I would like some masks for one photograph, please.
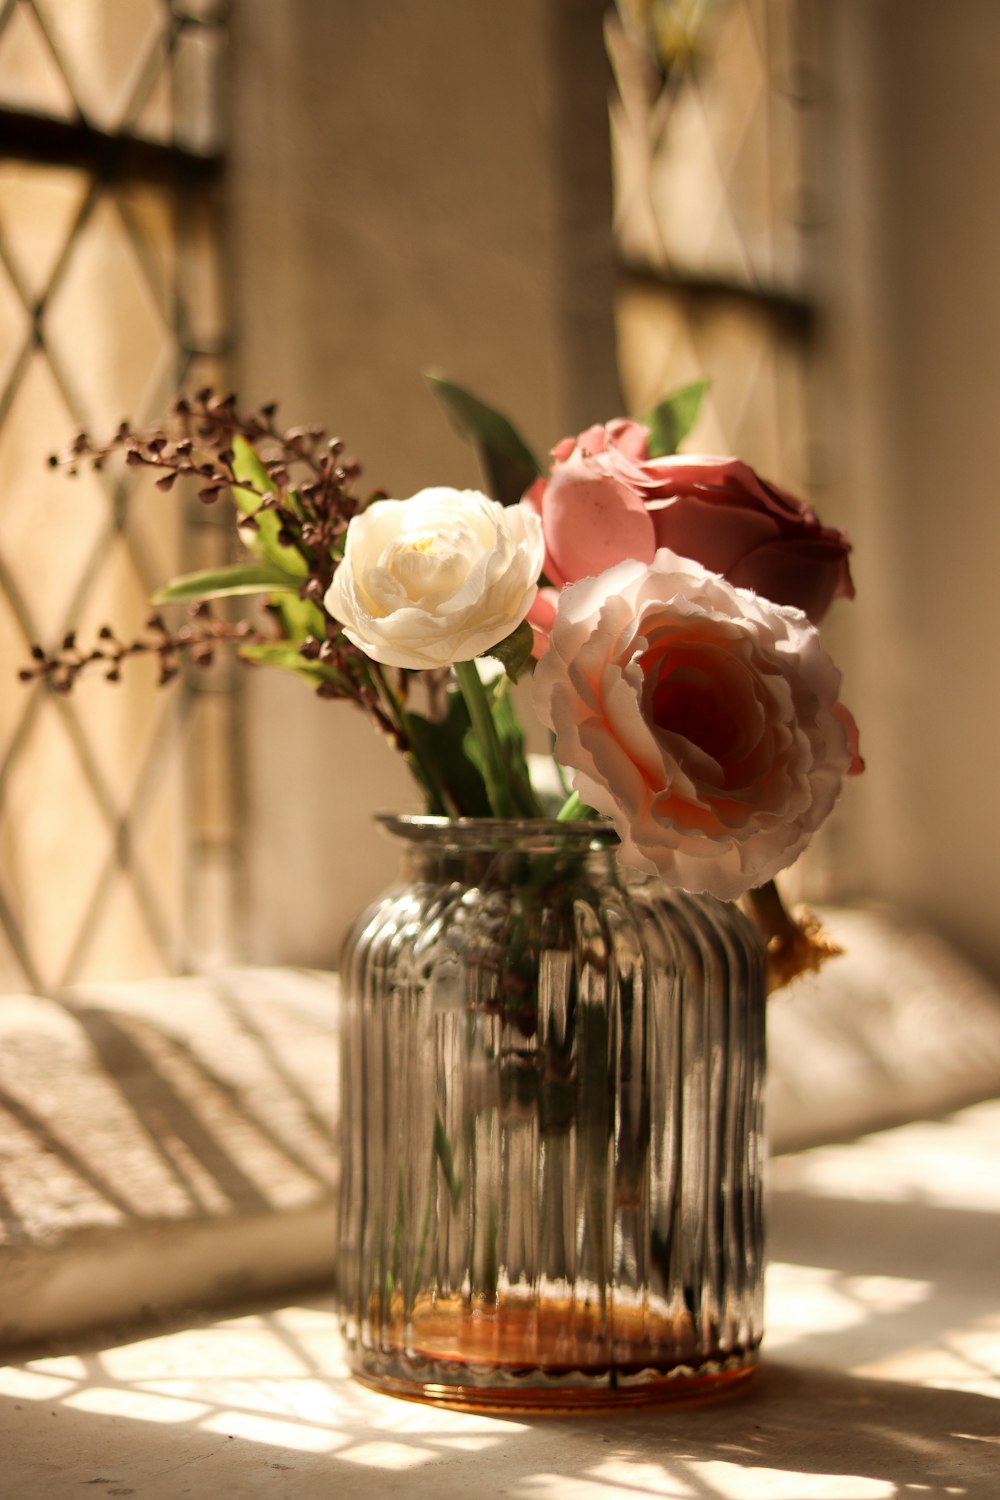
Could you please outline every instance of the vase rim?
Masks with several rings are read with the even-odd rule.
[[[452,818],[434,815],[383,812],[375,814],[376,820],[387,832],[412,842],[440,844],[446,843],[465,848],[499,843],[533,848],[557,846],[560,841],[567,841],[576,847],[611,848],[619,844],[619,836],[610,820],[602,818],[561,821],[555,818],[528,818],[464,817]]]

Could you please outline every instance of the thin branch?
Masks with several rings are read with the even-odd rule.
[[[106,681],[120,681],[122,664],[128,659],[139,656],[156,656],[159,660],[159,685],[166,685],[178,675],[182,657],[205,669],[213,664],[216,646],[273,640],[273,636],[260,632],[250,621],[227,622],[212,615],[207,604],[199,603],[191,610],[189,622],[172,631],[158,613],[146,620],[148,634],[127,641],[120,639],[108,624],[99,629],[97,643],[89,649],[80,649],[75,630],[65,636],[59,648],[49,653],[39,644],[31,646],[32,666],[20,669],[18,676],[22,682],[45,680],[55,692],[69,693],[82,673],[90,669],[102,670]]]

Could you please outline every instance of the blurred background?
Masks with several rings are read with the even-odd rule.
[[[372,486],[403,496],[429,483],[476,484],[477,468],[428,395],[420,371],[441,368],[509,414],[538,452],[594,421],[643,408],[699,374],[714,380],[692,447],[738,454],[852,534],[857,597],[825,625],[869,763],[792,883],[815,901],[891,903],[935,929],[1000,979],[996,906],[998,661],[992,617],[1000,559],[995,433],[1000,405],[1000,196],[996,189],[1000,9],[990,0],[619,0],[511,0],[499,7],[454,0],[72,0],[0,0],[0,989],[49,990],[77,980],[131,978],[238,960],[332,966],[348,920],[392,876],[396,854],[371,828],[372,810],[414,805],[404,768],[349,708],[316,700],[302,684],[224,662],[162,693],[139,661],[116,687],[84,678],[68,698],[16,680],[33,641],[55,646],[73,624],[87,640],[107,621],[129,637],[143,626],[148,595],[168,575],[227,557],[234,543],[225,511],[163,494],[132,470],[67,479],[44,461],[81,424],[98,433],[160,417],[178,385],[234,388],[246,407],[275,397],[286,422],[319,422],[346,440]]]

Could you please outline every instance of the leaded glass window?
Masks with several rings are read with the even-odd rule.
[[[819,9],[813,0],[619,0],[618,14],[609,24],[608,41],[619,89],[612,113],[616,185],[616,235],[621,271],[617,313],[622,381],[629,409],[642,411],[668,390],[707,373],[714,379],[696,440],[704,451],[738,453],[773,478],[803,491],[817,482],[807,409],[807,366],[814,328],[812,246],[818,219],[817,148],[823,99]]]
[[[55,646],[73,623],[84,641],[108,621],[131,633],[142,628],[150,592],[170,573],[222,559],[230,544],[226,517],[157,492],[148,477],[121,467],[71,480],[47,467],[46,457],[81,425],[96,433],[111,430],[124,415],[140,423],[161,414],[179,383],[191,387],[224,379],[225,311],[219,276],[217,187],[222,165],[218,78],[226,47],[223,9],[204,0],[0,0],[0,723],[0,988],[52,988],[76,980],[159,974],[227,950],[232,938],[237,841],[234,675],[229,665],[186,680],[179,691],[159,692],[151,664],[137,661],[115,687],[83,677],[69,697],[15,679],[32,641]]]

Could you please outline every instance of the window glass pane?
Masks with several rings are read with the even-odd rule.
[[[113,851],[113,832],[86,771],[71,716],[62,711],[59,702],[50,697],[37,705],[5,782],[6,803],[16,814],[4,819],[0,836],[5,855],[0,876],[0,891],[34,965],[36,982],[58,986],[84,929],[97,885]],[[18,974],[3,976],[7,988],[18,985]]]
[[[221,149],[223,132],[218,80],[224,57],[225,35],[222,28],[193,21],[170,35],[167,46],[161,50],[161,62],[155,71],[149,71],[134,98],[131,113],[131,127],[136,135],[146,139],[169,141],[196,154],[210,154]]]
[[[47,305],[44,326],[45,342],[85,424],[100,430],[113,428],[124,415],[140,422],[149,418],[163,391],[165,376],[169,387],[173,352],[164,313],[113,197],[103,194],[82,224]]]
[[[108,131],[118,128],[124,121],[130,103],[148,68],[155,67],[170,13],[161,0],[51,0],[33,0],[36,9],[84,116],[92,123]]]
[[[651,0],[628,8],[629,24],[611,33],[621,98],[613,111],[619,240],[627,256],[687,274],[797,290],[804,283],[813,198],[808,180],[812,106],[817,103],[816,73],[809,56],[808,7],[800,0],[719,0],[695,5],[673,0]]]
[[[23,353],[31,331],[30,317],[9,276],[0,262],[0,390],[7,386]]]
[[[218,103],[217,75],[222,63],[223,34],[216,29],[191,26],[182,31],[178,39],[174,64],[175,135],[178,144],[191,151],[205,153],[217,150],[221,147],[221,121]]]
[[[88,466],[73,480],[45,461],[82,423],[101,436],[128,415],[141,424],[162,414],[178,380],[223,383],[224,330],[217,263],[218,221],[212,195],[132,181],[99,186],[83,171],[10,161],[0,164],[0,560],[0,675],[8,685],[0,695],[0,989],[57,986],[86,978],[137,977],[232,954],[239,814],[234,804],[235,664],[224,660],[209,672],[193,671],[166,693],[156,687],[156,661],[139,658],[110,686],[96,669],[64,697],[14,680],[34,640],[54,650],[72,622],[86,650],[110,622],[125,641],[144,633],[150,592],[170,574],[228,559],[234,536],[225,513],[156,489],[153,476],[115,461],[97,475]],[[201,907],[211,898],[211,921]]]
[[[767,311],[746,300],[722,297],[707,299],[648,285],[628,288],[619,297],[617,311],[620,374],[628,411],[646,411],[670,390],[708,374],[712,381],[697,427],[686,445],[689,451],[737,454],[767,476],[794,490],[802,490],[811,478],[805,403],[805,357],[801,338],[777,325]]]
[[[43,354],[36,350],[23,368],[0,427],[0,472],[5,477],[0,488],[0,556],[11,588],[17,591],[31,633],[53,640],[68,627],[70,612],[78,605],[95,550],[112,528],[111,511],[104,486],[88,471],[72,482],[48,466],[47,455],[74,431],[74,418]],[[6,690],[0,697],[4,711],[18,711],[24,694],[17,690]]]
[[[81,213],[90,184],[86,173],[77,170],[9,160],[0,162],[0,254],[7,262],[27,296],[36,300],[45,292],[58,262],[66,250],[75,221]]]
[[[35,14],[29,4],[17,1],[0,14],[0,106],[62,117],[69,117],[76,111],[72,93]]]

